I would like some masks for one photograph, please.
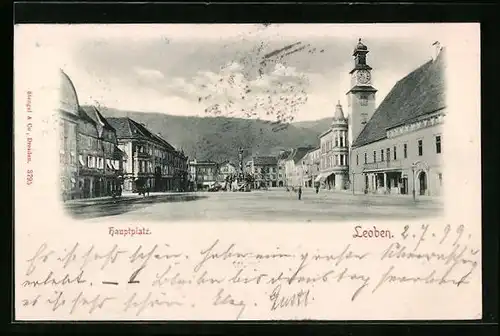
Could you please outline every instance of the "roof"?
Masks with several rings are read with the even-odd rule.
[[[272,156],[259,156],[253,158],[254,165],[276,165],[278,160],[276,157]]]
[[[191,166],[198,165],[219,165],[216,162],[212,161],[192,161],[188,163],[190,164],[188,165],[193,165]]]
[[[299,148],[295,148],[288,158],[288,160],[293,160],[295,164],[296,163],[303,159],[306,154],[313,149],[315,148],[313,147],[297,147]]]
[[[359,51],[366,51],[368,50],[367,46],[362,43],[362,39],[360,38],[359,37],[358,43],[354,49],[353,54],[354,55]]]
[[[151,140],[156,142],[172,150],[175,150],[175,148],[165,140],[152,132],[144,126],[130,118],[126,117],[121,117],[117,118],[108,118],[108,122],[116,129],[117,138],[126,139],[132,139]]]
[[[81,118],[90,122],[96,125],[98,124],[102,124],[104,128],[110,130],[115,131],[115,129],[99,111],[95,106],[86,105],[82,105],[79,110],[80,116]]]
[[[311,148],[308,152],[307,154],[314,153],[316,151],[320,150],[320,147],[313,147],[315,148]]]
[[[436,59],[427,62],[397,82],[376,110],[371,118],[353,143],[353,147],[358,147],[387,138],[386,137],[386,129],[408,123],[425,115],[434,113],[445,107],[445,80],[444,76],[445,62],[445,52],[443,49]]]
[[[279,160],[283,160],[287,159],[292,152],[294,150],[285,150],[283,151],[279,154],[278,155],[277,159]]]
[[[339,120],[343,120],[345,119],[343,111],[342,106],[340,103],[340,101],[339,99],[338,104],[337,103],[334,115],[334,119]]]

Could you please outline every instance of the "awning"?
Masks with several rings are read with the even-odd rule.
[[[396,168],[390,168],[366,169],[363,170],[363,173],[376,173],[393,172],[401,172],[402,170],[402,168],[398,168],[394,167]]]
[[[327,179],[330,175],[334,174],[334,172],[328,172],[330,173],[326,173],[320,174],[316,177],[315,182],[322,182]]]
[[[81,155],[79,155],[79,163],[83,166],[85,166],[85,161],[84,163],[83,156]]]
[[[319,174],[315,179],[314,182],[319,182],[323,180],[324,180],[324,176],[323,174]]]

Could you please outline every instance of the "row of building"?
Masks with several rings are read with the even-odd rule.
[[[177,150],[158,134],[154,134],[144,125],[129,118],[105,118],[98,107],[80,105],[75,87],[68,75],[61,70],[60,75],[61,81],[59,107],[60,177],[61,194],[64,200],[108,196],[125,191],[135,192],[143,187],[153,191],[186,190],[188,181],[187,156],[181,151]]]
[[[445,97],[445,52],[438,42],[433,44],[433,54],[431,59],[398,81],[377,108],[375,102],[377,90],[372,86],[371,73],[373,69],[367,63],[368,48],[360,40],[353,50],[354,66],[349,73],[351,77],[351,86],[347,93],[348,109],[348,116],[345,116],[340,101],[336,104],[333,115],[333,120],[329,128],[319,136],[318,147],[302,147],[283,150],[278,155],[254,157],[247,162],[244,169],[255,176],[255,187],[265,186],[270,187],[319,187],[327,189],[348,190],[359,193],[368,193],[430,195],[438,195],[442,194],[443,176],[442,162],[443,142],[443,124],[447,113]],[[215,181],[219,165],[212,163],[212,177],[207,177],[210,182]],[[223,166],[226,171],[237,171],[236,166],[226,162]]]
[[[443,147],[443,124],[447,113],[445,94],[445,75],[446,65],[444,48],[436,41],[432,46],[432,58],[397,82],[376,109],[375,100],[377,90],[372,86],[371,75],[372,68],[367,63],[368,48],[360,40],[353,51],[354,67],[350,72],[351,80],[351,89],[346,93],[348,104],[348,116],[345,117],[340,101],[336,106],[332,123],[327,131],[320,135],[318,147],[307,150],[299,148],[293,151],[281,165],[285,167],[287,185],[308,187],[317,185],[329,189],[349,189],[354,192],[367,193],[429,195],[442,195],[443,177],[442,159]]]

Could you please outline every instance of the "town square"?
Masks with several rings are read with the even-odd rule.
[[[376,51],[371,50],[368,38],[344,39],[331,45],[331,52],[319,38],[318,48],[304,42],[287,43],[271,40],[267,46],[261,39],[269,29],[282,29],[265,26],[254,30],[249,41],[239,37],[242,48],[250,46],[255,49],[224,54],[225,60],[216,60],[206,66],[221,64],[219,72],[202,72],[190,83],[180,77],[166,78],[164,72],[134,68],[144,85],[166,85],[172,94],[191,99],[193,114],[180,115],[158,112],[139,111],[141,102],[148,106],[149,100],[135,100],[136,111],[116,108],[103,91],[99,100],[88,91],[96,89],[78,77],[78,82],[73,79],[71,69],[60,69],[61,88],[59,112],[60,118],[60,196],[65,208],[76,218],[89,219],[103,217],[158,220],[212,220],[307,221],[361,219],[401,219],[435,216],[442,210],[443,180],[443,126],[446,116],[445,85],[444,77],[446,48],[438,40],[429,39],[425,50],[407,70],[392,74],[391,63],[404,62],[374,43]],[[328,52],[336,55],[344,68],[331,76],[298,72],[297,68]],[[329,94],[321,107],[321,118],[305,117],[316,95],[313,80],[323,83],[335,82],[339,93]],[[391,80],[377,76],[378,71],[385,73]],[[388,60],[379,71],[380,58]]]
[[[199,192],[189,193],[153,193],[148,197],[140,197],[135,195],[117,200],[96,201],[70,205],[68,209],[74,218],[98,222],[104,218],[108,221],[119,220],[140,221],[145,218],[149,220],[167,223],[177,221],[187,222],[208,221],[220,222],[225,221],[293,222],[312,222],[316,223],[352,220],[409,220],[417,218],[427,218],[441,215],[444,207],[442,201],[431,197],[414,201],[410,198],[385,196],[328,192],[317,193],[307,188],[300,203],[295,193],[276,188],[265,191],[254,191],[247,193],[220,192],[216,193]]]

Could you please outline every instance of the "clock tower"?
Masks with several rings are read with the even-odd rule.
[[[347,92],[349,117],[349,143],[352,144],[355,140],[375,111],[375,95],[377,91],[372,85],[371,72],[372,68],[367,63],[366,57],[369,52],[367,46],[362,43],[360,38],[353,52],[354,62],[354,67],[349,73],[351,76],[351,89]]]

